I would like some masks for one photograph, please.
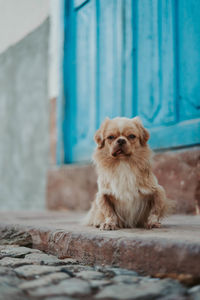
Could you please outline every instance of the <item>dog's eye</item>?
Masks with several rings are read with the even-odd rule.
[[[114,139],[114,136],[112,135],[108,136],[107,138],[110,140]]]
[[[133,139],[136,137],[134,134],[130,134],[128,137],[128,138]]]

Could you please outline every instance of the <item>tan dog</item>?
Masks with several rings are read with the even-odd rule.
[[[152,172],[150,161],[151,151],[147,144],[149,138],[149,134],[142,124],[138,117],[131,119],[118,117],[111,120],[107,118],[96,133],[94,138],[98,146],[93,157],[97,168],[98,178],[98,192],[87,217],[87,224],[92,225],[104,230],[113,230],[119,228],[141,227],[148,228],[156,227],[160,225],[159,221],[166,213],[168,206],[164,189],[158,183],[156,178]],[[153,222],[153,217],[156,218]]]

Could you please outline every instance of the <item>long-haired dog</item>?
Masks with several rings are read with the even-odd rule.
[[[94,138],[98,146],[94,153],[93,159],[96,165],[98,177],[98,192],[94,201],[88,214],[86,224],[98,227],[102,230],[112,230],[120,228],[124,228],[141,227],[146,228],[159,227],[159,221],[166,213],[168,209],[168,204],[164,189],[159,185],[155,176],[152,171],[150,162],[151,152],[147,144],[149,138],[149,134],[142,124],[138,117],[131,119],[119,117],[110,120],[107,118],[102,124],[100,128],[96,133]]]

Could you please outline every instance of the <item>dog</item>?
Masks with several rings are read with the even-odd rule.
[[[164,217],[169,209],[169,205],[163,187],[158,184],[157,179],[152,171],[150,159],[151,157],[151,151],[147,143],[150,136],[148,131],[144,127],[139,117],[135,117],[131,119],[123,117],[117,117],[113,119],[106,118],[96,133],[94,137],[97,147],[94,153],[93,158],[97,170],[98,180],[98,191],[86,219],[86,225],[94,226],[103,230],[115,230],[121,228],[129,228],[140,227],[149,229],[156,227],[160,227],[160,219]]]

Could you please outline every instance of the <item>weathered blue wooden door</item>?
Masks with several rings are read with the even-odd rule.
[[[93,134],[105,117],[125,116],[130,117],[139,115],[151,133],[150,145],[155,149],[175,148],[200,144],[200,1],[192,0],[134,0],[65,0],[65,27],[63,77],[64,89],[62,98],[64,102],[63,117],[59,119],[62,123],[62,135],[59,139],[63,141],[64,149],[64,162],[77,162],[89,160],[94,147]],[[61,151],[58,151],[58,161],[61,156]]]

